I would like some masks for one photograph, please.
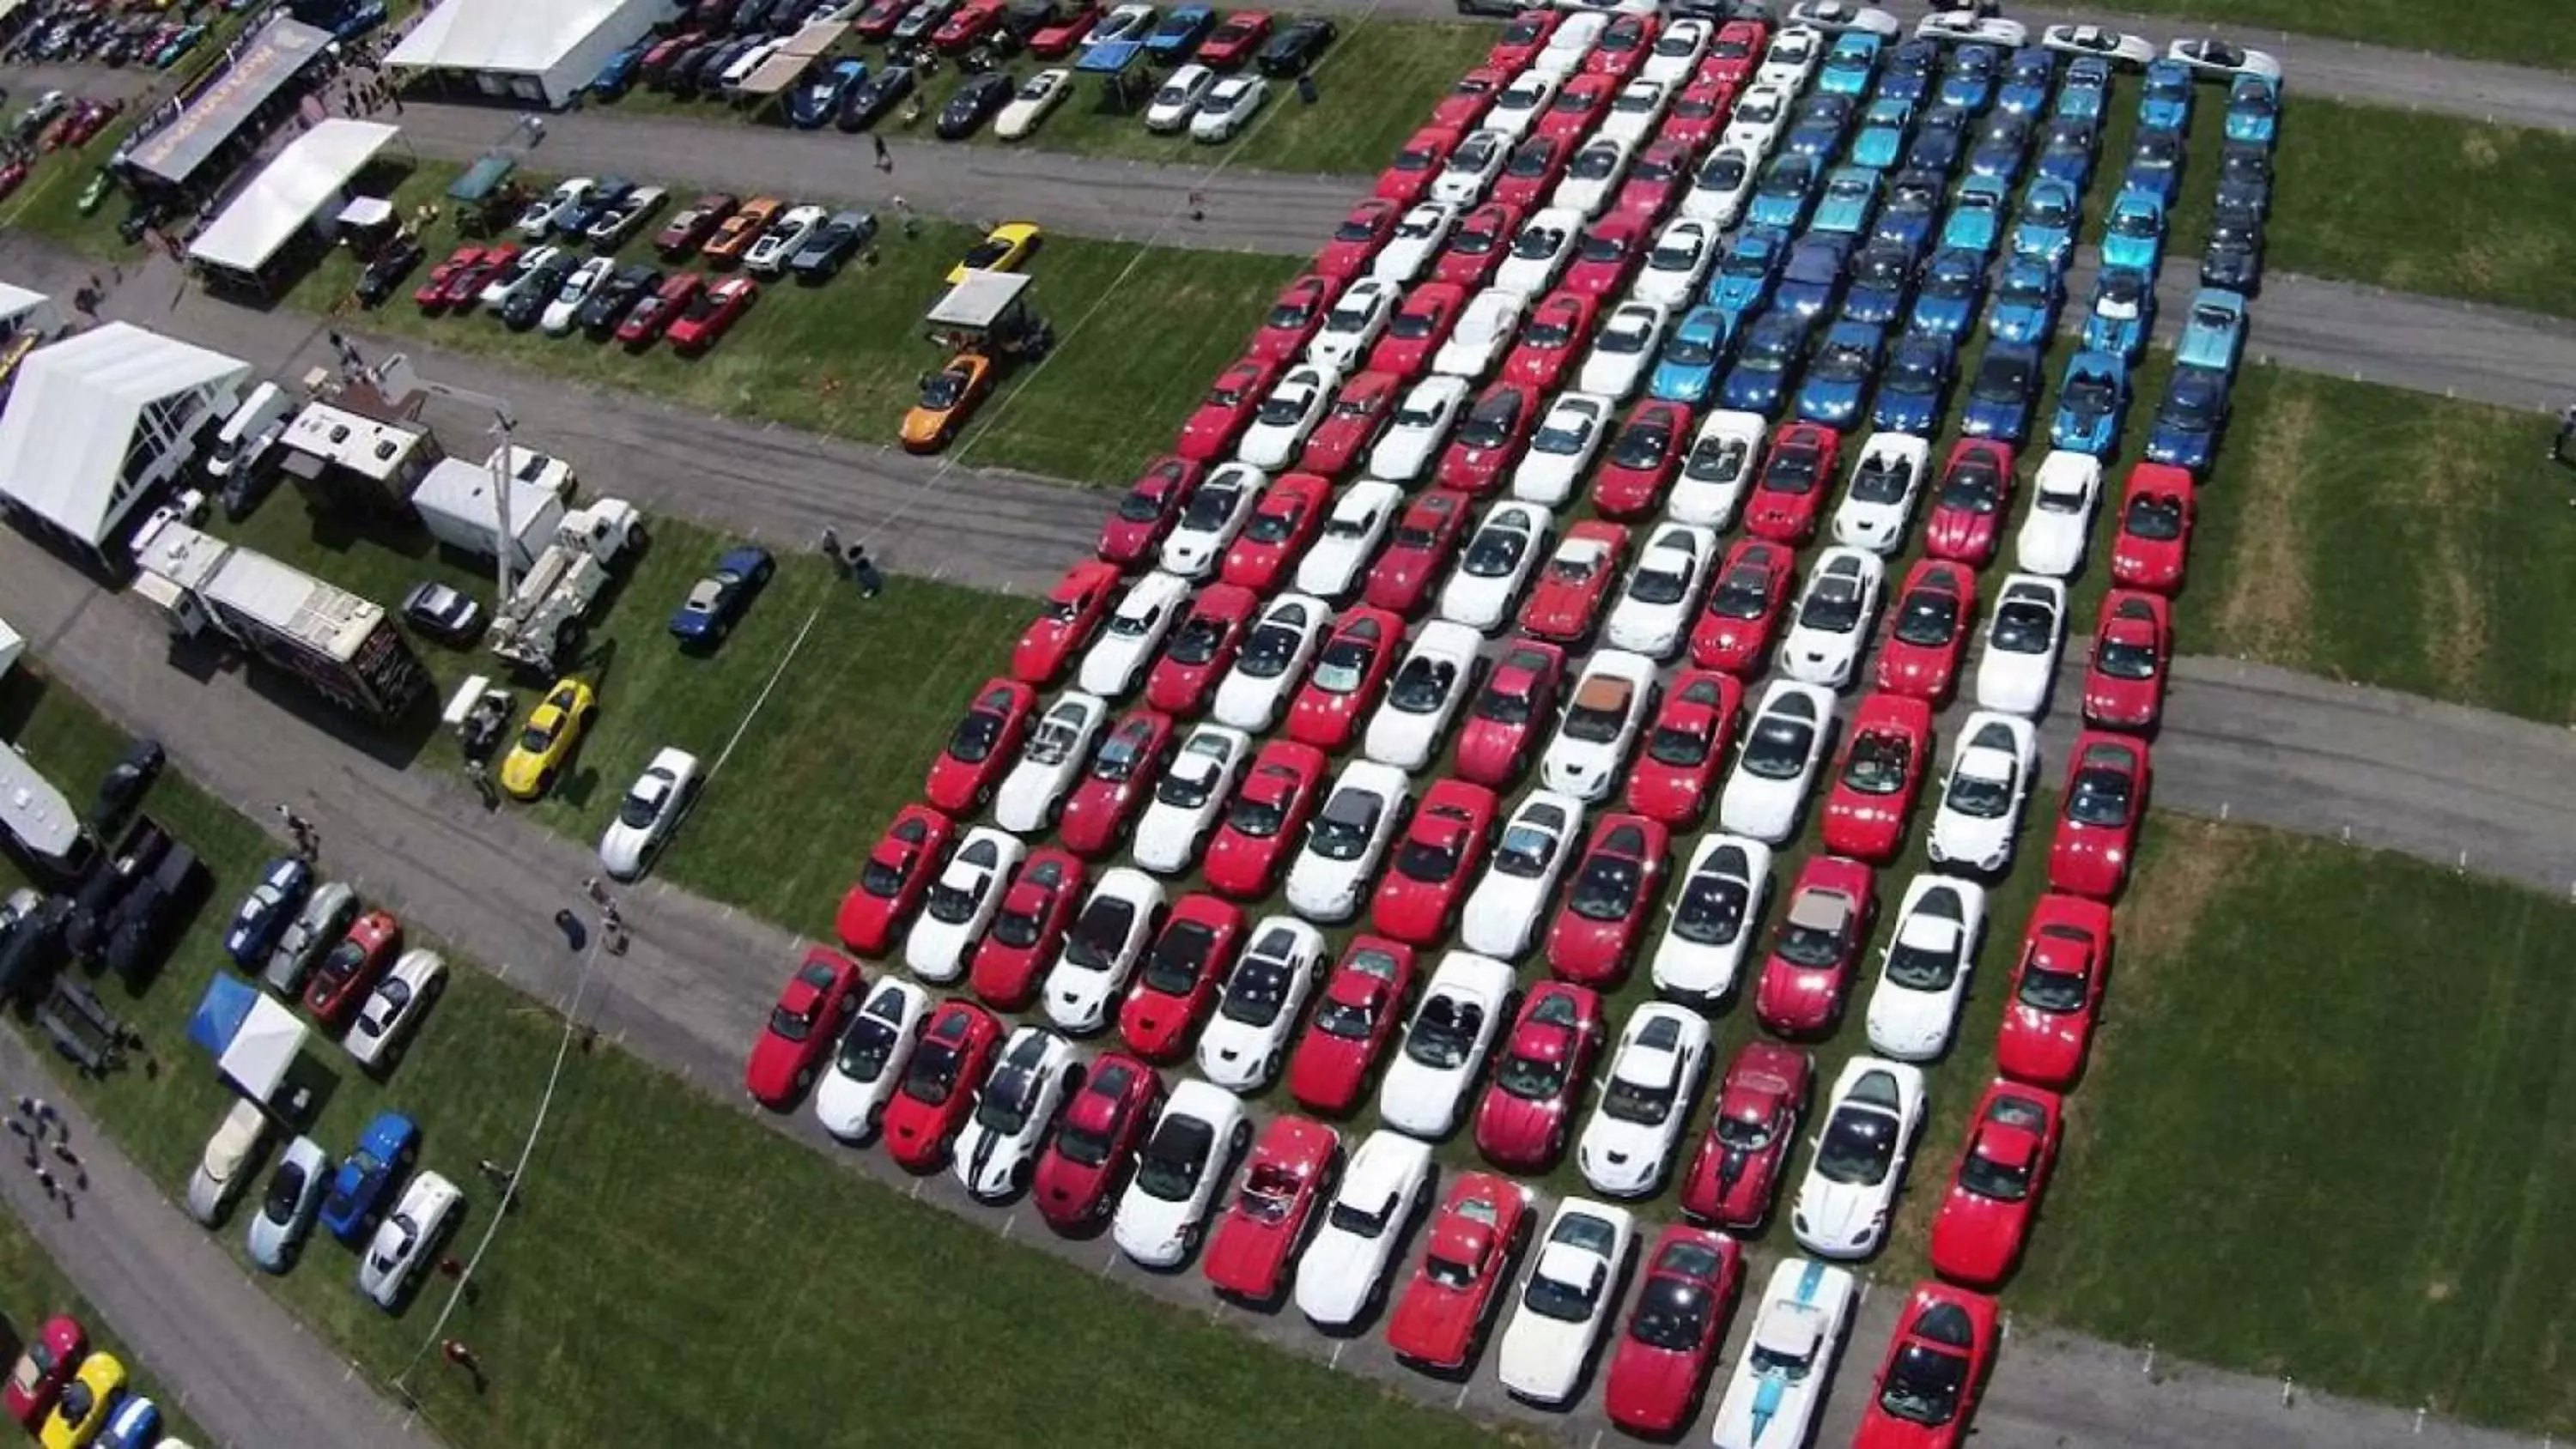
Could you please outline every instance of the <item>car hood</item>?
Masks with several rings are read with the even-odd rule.
[[[639,869],[647,832],[621,823],[611,825],[602,838],[599,852],[602,863],[614,873],[627,874]]]
[[[1532,1101],[1492,1087],[1479,1105],[1475,1132],[1480,1144],[1490,1142],[1502,1156],[1536,1155],[1545,1149],[1548,1138],[1566,1111],[1562,1100]]]
[[[1285,1272],[1290,1248],[1277,1231],[1230,1218],[1213,1233],[1203,1254],[1202,1269],[1210,1282],[1254,1288],[1267,1284],[1275,1287]],[[1302,1298],[1309,1263],[1301,1262],[1299,1269],[1299,1291]]]
[[[1131,1186],[1115,1213],[1112,1231],[1115,1243],[1132,1257],[1153,1266],[1175,1266],[1182,1256],[1183,1206],[1149,1197]]]
[[[1782,1378],[1761,1375],[1742,1380],[1725,1397],[1713,1435],[1718,1449],[1777,1449],[1797,1442],[1811,1409],[1812,1387],[1830,1380],[1820,1373],[1795,1383]]]
[[[1533,1398],[1555,1400],[1569,1393],[1584,1363],[1589,1324],[1575,1324],[1521,1310],[1514,1313],[1496,1352],[1497,1375],[1506,1388]]]
[[[1813,1247],[1851,1249],[1869,1240],[1875,1230],[1874,1222],[1887,1202],[1880,1190],[1830,1183],[1811,1174],[1802,1184],[1793,1210],[1800,1240]]]
[[[1327,1228],[1317,1234],[1298,1261],[1295,1301],[1301,1311],[1314,1318],[1333,1325],[1347,1324],[1356,1318],[1386,1266],[1377,1254],[1378,1242]]]
[[[1699,1379],[1689,1355],[1651,1348],[1641,1343],[1623,1342],[1618,1346],[1609,1375],[1606,1399],[1627,1406],[1647,1405],[1685,1412]]]
[[[1435,1071],[1399,1053],[1386,1069],[1380,1096],[1380,1115],[1385,1124],[1416,1135],[1441,1133],[1453,1125],[1462,1073]]]
[[[1657,1130],[1602,1117],[1589,1124],[1578,1146],[1579,1164],[1587,1179],[1605,1190],[1635,1190],[1648,1182],[1661,1164],[1663,1145]]]
[[[1942,995],[1893,987],[1882,980],[1872,995],[1866,1018],[1866,1035],[1883,1053],[1905,1059],[1930,1055],[1944,1042],[1951,1030],[1950,1004]]]

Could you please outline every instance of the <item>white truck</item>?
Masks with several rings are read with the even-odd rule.
[[[559,664],[578,653],[591,608],[629,549],[641,547],[645,537],[641,514],[630,502],[602,497],[563,516],[552,540],[511,588],[510,596],[495,612],[487,642],[498,658],[549,677],[560,672]]]

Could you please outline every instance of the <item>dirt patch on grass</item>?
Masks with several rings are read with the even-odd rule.
[[[2308,625],[2311,603],[2302,515],[2304,495],[2310,483],[2308,454],[2317,411],[2312,397],[2295,383],[2286,381],[2260,432],[2249,440],[2252,465],[2242,476],[2249,493],[2239,528],[2241,552],[2217,611],[2221,635],[2236,651],[2266,658],[2297,661],[2309,658]]]
[[[2254,835],[2245,829],[2158,811],[2149,826],[2153,834],[2132,884],[2115,914],[2114,976],[2109,989],[2122,1017],[2138,1020],[2158,978],[2157,965],[2190,948],[2209,904],[2246,868],[2254,853]]]
[[[2485,485],[2485,476],[2467,461],[2480,455],[2474,430],[2439,421],[2417,442],[2412,470],[2414,534],[2428,545],[2429,564],[2422,581],[2428,664],[2441,682],[2444,698],[2472,699],[2493,637],[2483,567],[2462,533],[2484,514],[2483,500],[2475,496]],[[2457,417],[2455,413],[2436,412],[2437,420]]]
[[[2498,132],[2484,128],[2470,128],[2463,132],[2460,148],[2460,158],[2463,165],[2474,170],[2492,169],[2502,159],[2503,149],[2499,143]]]

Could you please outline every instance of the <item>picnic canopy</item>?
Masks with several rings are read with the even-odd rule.
[[[189,1025],[189,1039],[215,1056],[219,1071],[255,1102],[268,1103],[286,1080],[303,1047],[307,1028],[292,1012],[243,979],[224,973],[216,974]]]
[[[751,98],[768,98],[789,88],[822,56],[829,52],[849,27],[846,21],[821,20],[805,24],[777,51],[753,70],[740,87],[740,95]]]
[[[189,246],[188,257],[202,267],[255,283],[288,242],[323,219],[326,207],[335,212],[351,181],[399,134],[395,125],[331,117],[312,127],[285,147]]]

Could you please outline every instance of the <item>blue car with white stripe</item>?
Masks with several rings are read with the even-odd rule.
[[[2112,353],[2084,350],[2070,359],[2063,376],[2050,429],[2051,447],[2103,458],[2116,451],[2128,407],[2129,383],[2125,362]]]
[[[1735,316],[1713,305],[1701,304],[1687,312],[1673,330],[1650,377],[1649,392],[1653,398],[1697,406],[1706,400],[1733,341]]]
[[[2113,354],[2134,366],[2142,356],[2153,329],[2157,308],[2153,279],[2137,269],[2114,267],[2099,272],[2084,320],[2082,347]]]
[[[1936,252],[1924,268],[1907,326],[1910,330],[1960,338],[1970,330],[1984,300],[1987,270],[1985,257],[1972,251],[1946,249]]]
[[[1988,311],[1987,326],[1994,340],[2043,346],[2055,330],[2064,299],[2063,272],[2028,258],[2009,261],[2002,270]]]
[[[1872,425],[1879,429],[1930,438],[1938,429],[1956,373],[1956,342],[1950,337],[1926,333],[1909,333],[1897,341],[1890,354],[1873,403]]]
[[[1774,1269],[1758,1301],[1746,1349],[1738,1354],[1718,1406],[1711,1436],[1717,1449],[1786,1449],[1809,1442],[1816,1431],[1824,1402],[1849,1335],[1858,1300],[1857,1282],[1849,1271],[1817,1261],[1788,1257]]]

